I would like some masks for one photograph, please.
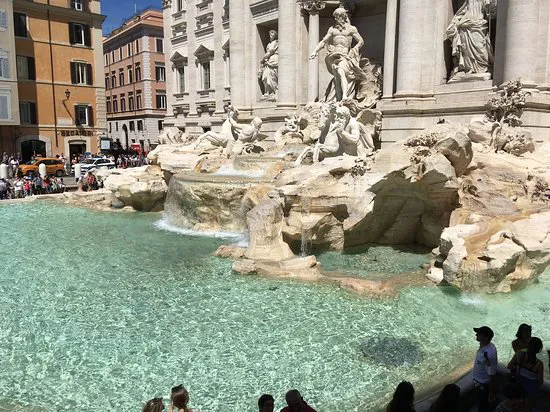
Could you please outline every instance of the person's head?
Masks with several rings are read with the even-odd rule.
[[[179,409],[186,409],[189,401],[189,394],[183,385],[179,385],[172,388],[171,395],[171,399],[174,406]]]
[[[525,341],[529,341],[530,337],[531,339],[532,327],[529,325],[524,323],[520,325],[516,334],[516,337],[521,340]]]
[[[512,408],[519,408],[523,406],[525,395],[524,390],[521,385],[515,384],[508,384],[503,388],[503,393],[507,400],[508,406]]]
[[[304,402],[302,397],[300,393],[297,389],[293,389],[291,390],[290,390],[286,393],[285,398],[287,404],[290,411],[295,412],[302,411],[304,406]]]
[[[395,391],[389,407],[389,412],[398,412],[410,410],[413,406],[414,402],[414,388],[411,382],[403,381],[399,383]]]
[[[273,412],[274,408],[274,399],[272,395],[268,394],[262,394],[258,400],[258,404],[259,412]]]
[[[156,398],[149,400],[144,406],[142,410],[142,412],[162,412],[165,408],[162,398]]]
[[[436,412],[436,411],[447,412],[458,411],[461,388],[455,384],[450,384],[444,387],[436,401],[433,403],[431,411]]]
[[[263,123],[262,119],[258,117],[254,117],[251,123],[251,124],[255,129],[259,130],[261,127]]]
[[[347,107],[343,106],[341,106],[336,108],[335,119],[338,122],[343,126],[341,127],[346,127],[348,124],[350,120],[351,116],[350,111]]]
[[[487,326],[483,326],[478,328],[473,328],[473,329],[476,334],[476,340],[482,345],[486,345],[491,342],[492,338],[494,337],[494,333],[491,328]]]
[[[347,11],[343,8],[339,7],[334,11],[333,16],[338,24],[345,24],[349,22],[348,15]]]
[[[269,37],[271,41],[276,40],[278,38],[278,34],[276,30],[270,30],[269,33]]]
[[[542,351],[543,345],[543,344],[540,338],[536,337],[532,337],[529,341],[527,349],[528,354],[535,356]]]

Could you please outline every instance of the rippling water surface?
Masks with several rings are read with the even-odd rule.
[[[534,334],[549,341],[550,281],[547,276],[529,290],[510,296],[465,296],[445,288],[413,287],[402,290],[398,299],[370,300],[330,287],[231,274],[230,262],[210,255],[223,240],[167,232],[156,214],[107,214],[53,204],[38,203],[0,205],[0,409],[31,411],[40,410],[137,411],[148,398],[167,395],[171,386],[184,382],[190,392],[192,406],[204,411],[254,411],[257,397],[262,393],[274,393],[277,407],[281,407],[285,391],[296,386],[318,411],[372,411],[384,406],[397,382],[408,378],[420,391],[471,359],[476,348],[471,326],[493,325],[502,360],[510,357],[509,343],[519,322],[533,323]],[[359,253],[356,261],[346,256],[340,265],[357,266],[364,276],[397,273],[408,267],[416,268],[426,257],[385,248],[370,249],[367,254],[377,254],[378,263],[369,269],[369,260]]]

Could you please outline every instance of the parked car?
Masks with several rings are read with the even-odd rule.
[[[49,175],[56,175],[57,177],[61,177],[65,175],[65,165],[63,161],[57,158],[37,158],[24,164],[23,164],[18,167],[18,171],[24,175],[29,176],[39,175],[39,166],[44,163],[46,167],[46,173]]]
[[[109,159],[101,157],[96,157],[89,159],[85,159],[79,163],[81,170],[81,175],[83,175],[87,172],[91,170],[96,169],[100,167],[115,168],[115,163]],[[71,175],[74,175],[75,169],[75,164],[71,168]]]

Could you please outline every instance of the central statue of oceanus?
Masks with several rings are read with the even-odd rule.
[[[337,23],[330,27],[325,37],[318,44],[310,58],[315,59],[324,47],[327,53],[325,59],[326,67],[333,77],[326,90],[324,101],[329,102],[336,102],[350,99],[356,100],[365,107],[372,107],[379,96],[381,88],[381,66],[371,64],[369,60],[361,58],[360,51],[364,44],[364,40],[355,26],[350,23],[347,11],[343,8],[338,8],[332,13]]]

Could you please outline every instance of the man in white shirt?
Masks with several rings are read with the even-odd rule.
[[[498,360],[496,347],[491,341],[494,336],[494,332],[487,326],[478,327],[473,329],[476,334],[476,339],[480,345],[475,358],[473,369],[473,376],[474,384],[478,397],[478,412],[490,412],[496,400],[496,379]]]

